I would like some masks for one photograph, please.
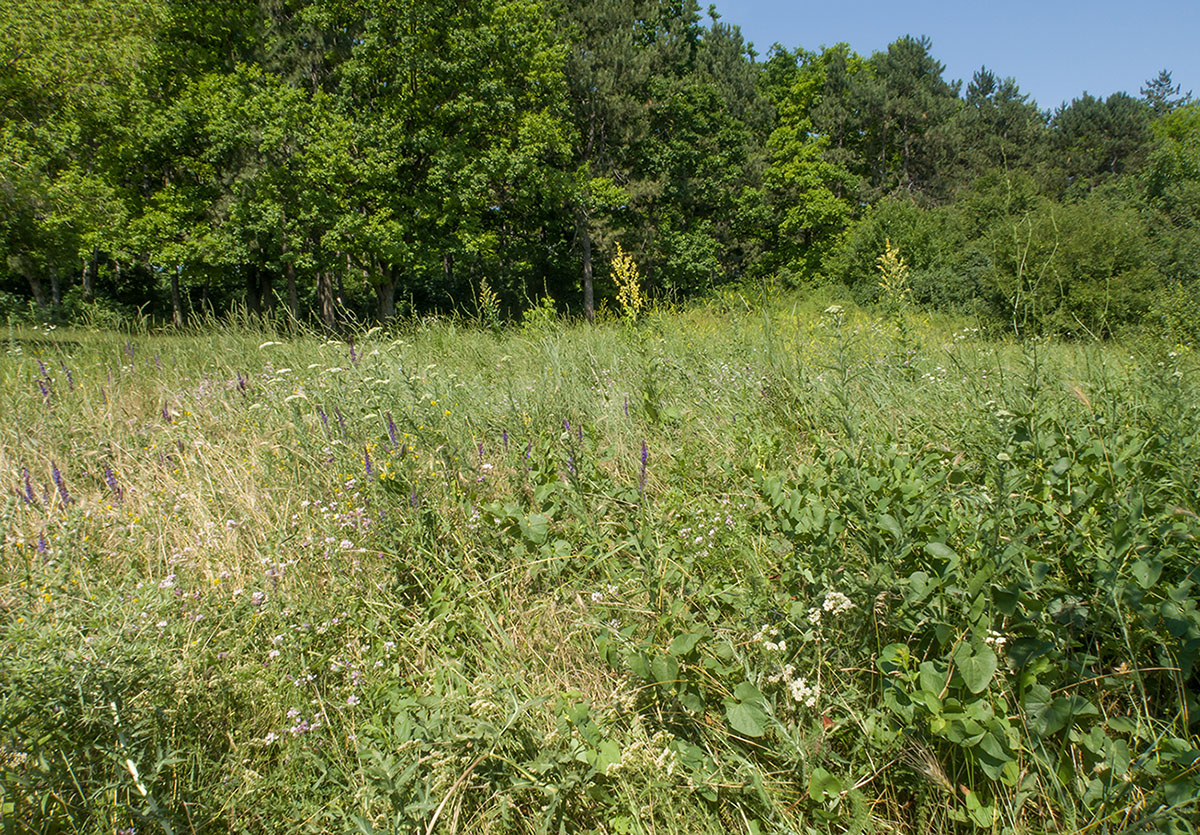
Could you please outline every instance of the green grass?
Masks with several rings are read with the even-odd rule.
[[[645,314],[636,326],[536,323],[494,331],[440,319],[342,341],[240,328],[162,335],[9,329],[0,361],[0,648],[0,811],[4,832],[950,832],[1188,831],[1200,789],[1198,728],[1200,420],[1196,357],[1185,345],[995,342],[966,323],[909,316],[882,320],[819,300],[758,310],[737,296],[701,307]]]

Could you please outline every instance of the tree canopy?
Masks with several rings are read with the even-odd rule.
[[[138,309],[179,324],[199,312],[280,313],[326,325],[428,310],[471,309],[484,288],[512,315],[545,297],[588,318],[616,295],[607,271],[618,244],[640,264],[650,293],[680,299],[730,281],[841,282],[866,300],[874,290],[872,247],[885,239],[937,242],[906,255],[931,304],[974,307],[1020,329],[1011,312],[1040,294],[1023,327],[1069,330],[1044,290],[1048,285],[1011,272],[1012,253],[1048,236],[1044,275],[1056,274],[1059,288],[1105,283],[1111,292],[1088,328],[1101,332],[1152,314],[1155,293],[1188,291],[1197,273],[1196,105],[1164,69],[1139,94],[1082,95],[1052,113],[1041,110],[1015,80],[982,67],[965,83],[947,78],[928,38],[905,35],[871,56],[839,44],[814,51],[777,47],[760,58],[713,7],[703,14],[695,0],[492,0],[466,5],[435,0],[238,0],[213,5],[166,0],[17,0],[0,10],[0,303],[11,314],[61,317]],[[1134,274],[1143,302],[1127,310],[1112,299],[1113,276],[1083,269],[1110,222],[1129,232],[1129,257],[1107,257],[1119,275]]]

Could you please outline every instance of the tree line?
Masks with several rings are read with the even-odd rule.
[[[1187,327],[1200,263],[1200,107],[1163,71],[1135,95],[1079,96],[1053,111],[1041,109],[1014,81],[982,67],[966,85],[948,80],[927,39],[906,36],[867,57],[842,44],[815,50],[777,46],[759,56],[713,7],[703,14],[695,0],[255,0],[18,0],[0,11],[0,310],[64,317],[139,310],[180,324],[193,314],[241,305],[252,314],[281,313],[333,327],[344,317],[385,321],[401,313],[470,308],[485,294],[512,316],[544,297],[589,318],[616,293],[608,274],[617,243],[637,261],[653,295],[683,298],[729,282],[840,283],[868,303],[878,294],[876,262],[890,240],[905,259],[914,302],[988,317],[1016,331],[1107,334],[1148,322]]]

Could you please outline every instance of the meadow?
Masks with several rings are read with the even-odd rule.
[[[1193,831],[1200,792],[1200,610],[1200,376],[1192,349],[1148,338],[1106,343],[1005,340],[965,320],[868,313],[834,297],[765,304],[731,293],[701,305],[586,327],[536,311],[518,326],[432,318],[337,339],[249,322],[184,330],[112,332],[10,325],[0,340],[0,817],[3,833],[848,833]]]

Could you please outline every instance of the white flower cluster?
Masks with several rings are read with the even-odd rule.
[[[985,643],[991,647],[999,656],[1002,652],[1009,639],[1005,636],[995,631],[989,630],[988,634],[984,639]]]
[[[786,642],[781,639],[777,641],[774,639],[779,637],[779,630],[768,625],[764,625],[751,639],[754,643],[761,643],[764,649],[781,653],[786,651]]]
[[[769,683],[782,683],[788,691],[792,700],[810,709],[816,706],[820,694],[818,685],[809,685],[805,678],[796,676],[794,665],[788,663],[776,674],[768,678]]]
[[[819,625],[824,614],[836,616],[849,612],[857,607],[849,597],[838,591],[828,591],[825,596],[821,606],[810,608],[807,614],[808,621],[814,625]]]

